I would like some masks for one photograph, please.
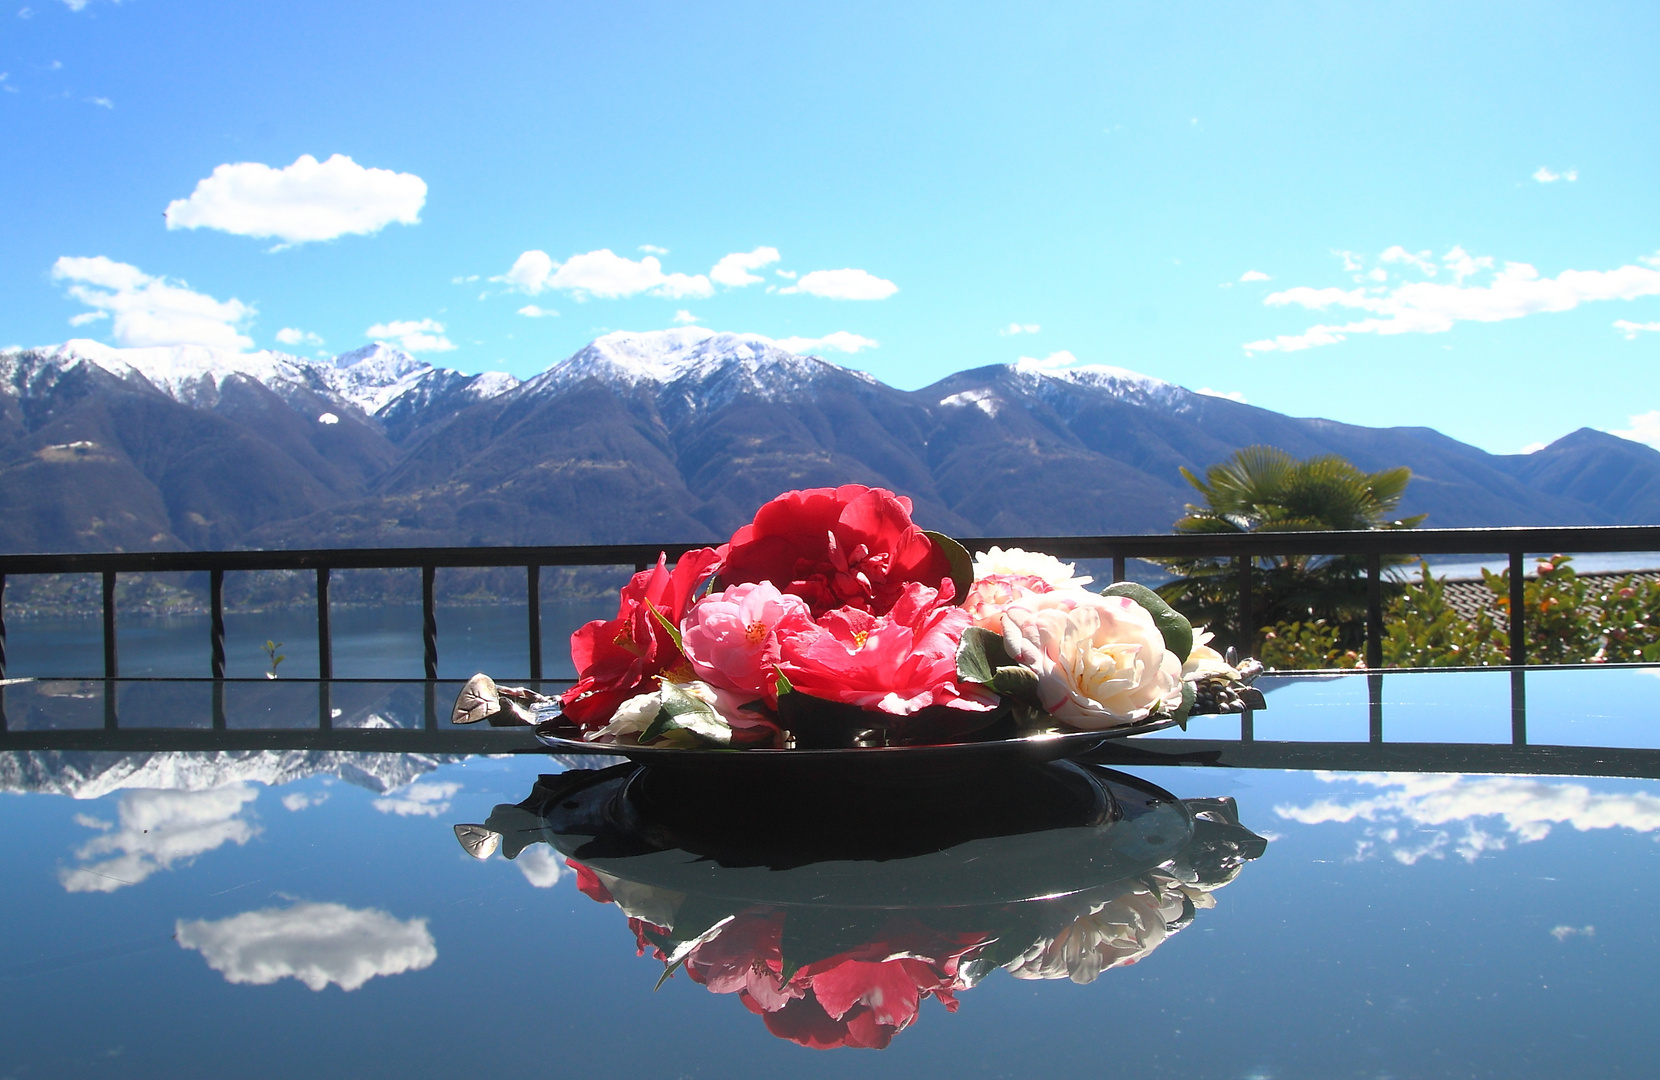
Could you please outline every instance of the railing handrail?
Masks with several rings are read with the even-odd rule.
[[[209,572],[211,597],[210,666],[212,678],[225,677],[223,577],[227,571],[315,571],[317,581],[319,678],[333,675],[328,580],[333,569],[421,569],[425,678],[437,679],[437,624],[435,616],[435,573],[438,568],[523,568],[526,572],[530,679],[541,679],[540,568],[544,566],[649,566],[663,553],[673,558],[705,542],[658,544],[472,547],[426,547],[138,552],[0,554],[0,679],[6,674],[3,591],[8,574],[97,573],[103,577],[104,678],[119,677],[116,637],[116,577],[120,573]],[[1239,581],[1239,625],[1246,641],[1253,638],[1252,581],[1255,561],[1262,557],[1296,555],[1363,555],[1367,557],[1367,667],[1382,667],[1381,557],[1388,555],[1499,554],[1507,556],[1510,570],[1510,663],[1526,664],[1521,590],[1525,553],[1660,551],[1660,525],[1636,525],[1176,534],[963,538],[969,550],[1017,546],[1071,559],[1111,559],[1113,581],[1123,580],[1127,558],[1231,558]]]

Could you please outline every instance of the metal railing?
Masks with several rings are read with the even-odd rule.
[[[645,569],[664,551],[671,560],[702,543],[574,546],[338,549],[263,551],[37,554],[0,556],[0,680],[6,677],[4,591],[8,577],[40,574],[101,573],[104,678],[120,677],[116,620],[117,575],[137,573],[208,573],[210,585],[209,678],[225,678],[224,576],[226,572],[311,570],[316,574],[318,679],[333,678],[329,591],[331,571],[353,569],[420,569],[422,576],[422,631],[425,679],[438,678],[438,625],[434,592],[437,569],[522,567],[526,574],[528,656],[530,679],[542,680],[540,572],[543,567],[628,566]],[[1509,661],[1517,667],[1526,664],[1523,564],[1528,553],[1660,552],[1660,526],[1623,526],[1251,533],[1234,534],[968,538],[960,541],[973,552],[992,547],[1020,547],[1069,559],[1111,559],[1113,581],[1124,580],[1126,560],[1134,558],[1232,558],[1237,570],[1239,623],[1244,640],[1253,638],[1252,580],[1257,561],[1270,557],[1358,555],[1367,557],[1367,667],[1382,668],[1384,556],[1505,554],[1509,562]]]

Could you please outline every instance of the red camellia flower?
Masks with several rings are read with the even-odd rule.
[[[997,695],[959,678],[956,654],[964,631],[971,623],[971,614],[959,607],[939,606],[937,591],[914,583],[905,588],[890,611],[879,617],[852,607],[829,612],[815,624],[780,626],[781,652],[779,668],[796,690],[810,696],[896,715],[911,715],[936,704],[980,713],[996,707]]]
[[[954,598],[950,562],[943,549],[911,521],[912,501],[891,491],[855,485],[788,492],[761,507],[751,524],[742,527],[733,535],[721,577],[725,585],[766,581],[805,600],[815,618],[834,608],[848,606],[878,615],[885,614],[896,602],[907,584],[917,582],[939,590],[942,603]]]
[[[560,698],[564,715],[583,729],[603,726],[626,698],[654,689],[654,676],[687,664],[684,657],[653,610],[677,627],[685,615],[698,587],[721,567],[726,548],[701,549],[684,553],[670,571],[663,554],[654,568],[635,574],[621,593],[618,618],[609,621],[597,620],[584,625],[572,635],[572,657],[580,680]]]

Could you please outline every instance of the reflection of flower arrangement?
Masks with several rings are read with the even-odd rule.
[[[563,717],[591,741],[680,746],[879,745],[954,741],[1001,721],[1100,730],[1160,720],[1183,720],[1199,699],[1244,707],[1238,694],[1257,668],[1231,665],[1152,591],[1127,582],[1095,594],[1070,566],[1046,555],[994,548],[974,559],[956,542],[912,523],[910,500],[884,490],[850,485],[786,493],[767,504],[723,546],[696,550],[637,574],[622,591],[617,618],[588,623],[571,637],[578,680],[560,699]],[[480,719],[503,708],[530,717],[541,696],[475,679],[456,706],[457,720]]]
[[[856,911],[761,904],[741,906],[632,882],[570,859],[581,892],[599,902],[616,904],[628,917],[639,950],[665,962],[664,980],[680,970],[713,993],[733,994],[777,1036],[818,1050],[844,1046],[881,1049],[917,1017],[921,1002],[931,996],[955,1012],[958,993],[972,988],[998,967],[1017,978],[1093,982],[1103,971],[1139,961],[1215,902],[1210,893],[1235,878],[1245,861],[1261,856],[1265,842],[1239,825],[1232,799],[1187,800],[1197,825],[1194,838],[1174,859],[1140,874],[1073,894],[1009,904],[895,912]]]

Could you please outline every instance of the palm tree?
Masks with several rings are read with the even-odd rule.
[[[1414,528],[1426,515],[1397,519],[1393,517],[1412,475],[1405,466],[1368,474],[1335,454],[1299,460],[1272,446],[1250,446],[1208,469],[1202,480],[1184,467],[1180,472],[1205,500],[1203,505],[1187,504],[1187,513],[1173,525],[1180,533],[1227,533]],[[1364,640],[1365,560],[1363,556],[1303,556],[1258,557],[1252,590],[1254,621],[1264,627],[1280,622],[1324,620],[1337,628],[1342,646],[1355,649]],[[1223,558],[1161,559],[1163,565],[1180,576],[1157,590],[1196,623],[1207,622],[1223,641],[1253,652],[1256,642],[1239,641],[1236,571],[1232,560]],[[1386,566],[1414,562],[1410,556],[1384,556]]]

